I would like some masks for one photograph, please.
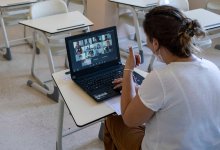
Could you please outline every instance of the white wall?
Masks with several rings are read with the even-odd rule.
[[[118,21],[118,9],[117,5],[111,2],[108,1],[110,0],[87,0],[87,16],[94,24],[92,28],[90,29],[94,30],[106,27],[117,25]]]
[[[206,6],[206,4],[208,0],[188,0],[189,2],[190,9],[203,8],[207,7]]]

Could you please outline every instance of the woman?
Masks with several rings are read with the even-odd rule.
[[[199,58],[192,54],[197,48],[192,44],[192,37],[199,37],[205,35],[197,21],[186,18],[178,9],[170,6],[160,6],[151,10],[145,17],[143,25],[147,38],[147,44],[157,58],[167,64],[164,68],[156,69],[149,73],[139,88],[135,87],[132,76],[133,69],[140,64],[140,57],[133,54],[131,47],[130,53],[125,66],[123,77],[123,83],[121,79],[115,79],[116,88],[122,84],[121,107],[121,116],[111,116],[106,119],[105,124],[104,139],[105,149],[110,150],[116,149],[123,150],[136,150],[138,149],[147,150],[215,150],[220,149],[220,117],[219,113],[220,103],[220,72],[216,65],[207,60]]]

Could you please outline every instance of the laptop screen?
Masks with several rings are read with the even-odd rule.
[[[71,72],[73,73],[81,71],[90,68],[103,65],[111,62],[120,61],[119,49],[118,42],[116,27],[110,27],[103,29],[89,32],[82,34],[69,37],[65,38],[68,56],[70,67]]]

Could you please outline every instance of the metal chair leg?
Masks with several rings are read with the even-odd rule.
[[[34,82],[30,80],[27,81],[27,85],[34,88],[39,91],[46,95],[51,99],[57,102],[58,102],[59,98],[59,90],[55,85],[55,83],[52,89],[49,89],[49,87],[47,87],[47,85],[38,78],[36,74],[35,76],[35,63],[36,47],[36,43],[35,45],[36,39],[36,32],[34,32],[33,35],[33,55],[31,69],[31,74],[37,82]],[[51,74],[55,72],[54,66],[52,61],[50,49],[48,45],[48,42],[46,41],[46,37],[44,37],[45,39],[44,38],[46,45],[47,43],[47,47],[48,53],[46,54],[50,56],[48,56],[48,61],[50,69]],[[43,33],[42,34],[41,32],[42,36],[44,36]]]
[[[7,59],[7,60],[11,60],[12,58],[10,48],[10,46],[7,33],[6,34],[6,29],[5,24],[3,19],[3,15],[2,17],[0,13],[0,25],[2,28],[3,35],[5,43],[6,49],[6,51],[3,55],[3,57]]]
[[[214,49],[215,47],[215,49],[220,50],[220,44],[216,44],[218,45],[215,45]]]
[[[6,52],[3,56],[5,59],[10,60],[12,59],[10,48],[6,48]]]
[[[153,64],[155,60],[155,56],[153,55],[152,54],[148,67],[147,72],[151,72],[153,69]]]
[[[98,136],[101,141],[105,140],[104,139],[104,124],[105,126],[104,122],[101,122],[101,123]]]

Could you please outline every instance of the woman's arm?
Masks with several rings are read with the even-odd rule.
[[[140,56],[135,56],[133,53],[133,52],[132,48],[129,48],[129,56],[126,62],[125,69],[124,69],[122,86],[121,105],[121,111],[122,117],[124,121],[127,126],[136,126],[141,125],[152,117],[154,113],[155,112],[145,106],[141,101],[139,96],[135,89],[135,84],[133,80],[133,69],[140,64]]]

